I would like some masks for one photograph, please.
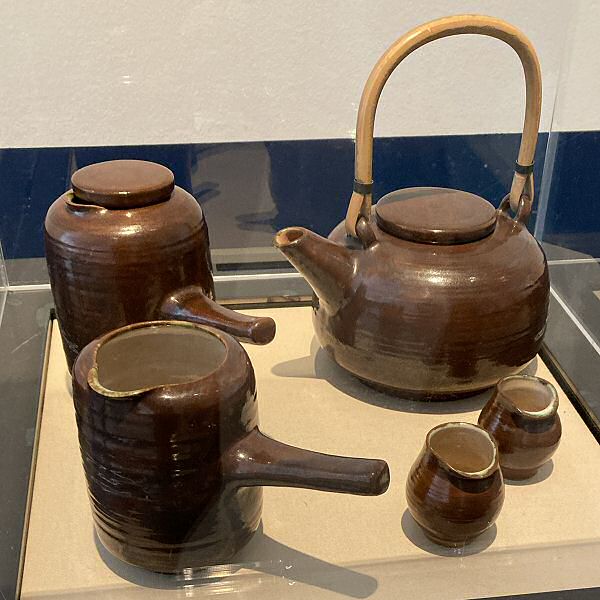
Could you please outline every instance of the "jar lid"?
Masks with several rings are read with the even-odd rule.
[[[419,187],[394,191],[380,199],[375,208],[377,225],[384,231],[394,236],[417,242],[448,245],[472,242],[487,236],[494,230],[497,216],[495,208],[486,200],[474,194],[454,189],[427,187]]]
[[[124,209],[141,207],[161,201],[169,198],[174,188],[174,175],[168,168],[152,162],[137,160],[115,160],[93,164],[77,170],[72,176],[71,181],[73,192],[76,198],[110,209]]]

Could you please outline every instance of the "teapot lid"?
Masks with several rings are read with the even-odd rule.
[[[377,225],[384,231],[394,236],[417,242],[448,245],[472,242],[487,236],[494,230],[497,216],[495,208],[486,200],[474,194],[454,189],[427,187],[401,189],[390,193],[381,198],[375,207]]]
[[[125,209],[141,207],[168,199],[174,188],[174,175],[169,169],[161,165],[151,162],[139,160],[114,160],[89,165],[78,170],[72,175],[71,182],[75,197],[81,200],[110,209]]]

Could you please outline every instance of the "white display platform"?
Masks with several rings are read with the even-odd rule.
[[[440,548],[427,540],[407,512],[404,481],[429,429],[442,422],[460,420],[474,422],[489,393],[465,400],[429,404],[399,400],[370,389],[337,367],[317,344],[311,324],[311,308],[299,307],[249,311],[274,317],[278,328],[276,340],[268,346],[245,346],[256,370],[261,428],[266,434],[285,442],[323,452],[386,459],[392,474],[388,493],[372,498],[287,488],[265,488],[262,528],[232,565],[177,578],[150,573],[122,564],[97,546],[79,452],[70,385],[57,327],[53,327],[21,598],[205,598],[216,594],[247,599],[291,598],[464,599],[600,585],[600,447],[564,394],[559,389],[563,439],[553,461],[530,482],[507,485],[505,504],[495,526],[471,545],[455,550]],[[554,381],[539,357],[526,371]]]

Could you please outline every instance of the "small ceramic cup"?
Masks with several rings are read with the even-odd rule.
[[[409,510],[428,538],[441,545],[452,547],[461,546],[469,542],[492,526],[498,516],[504,500],[504,482],[499,466],[498,449],[492,437],[481,427],[470,423],[452,422],[437,426],[427,434],[425,444],[409,474],[406,489]]]
[[[480,414],[478,423],[496,439],[500,454],[500,463],[503,474],[507,479],[520,480],[531,478],[553,455],[559,444],[562,431],[558,410],[559,401],[556,390],[551,383],[538,377],[522,375],[504,377],[497,383],[494,393]]]

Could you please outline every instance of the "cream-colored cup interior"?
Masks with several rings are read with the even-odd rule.
[[[215,371],[223,363],[226,353],[226,347],[219,338],[208,331],[183,325],[155,325],[126,331],[111,338],[102,344],[97,351],[96,359],[99,385],[109,391],[124,392],[195,381]]]
[[[550,384],[534,377],[517,377],[507,378],[498,383],[498,391],[504,396],[518,409],[525,412],[534,413],[541,413],[550,407],[555,399],[555,395]]]
[[[493,466],[495,459],[495,448],[487,433],[477,426],[465,423],[449,423],[432,431],[429,435],[429,447],[434,454],[451,468],[462,473],[476,475],[489,469]]]

